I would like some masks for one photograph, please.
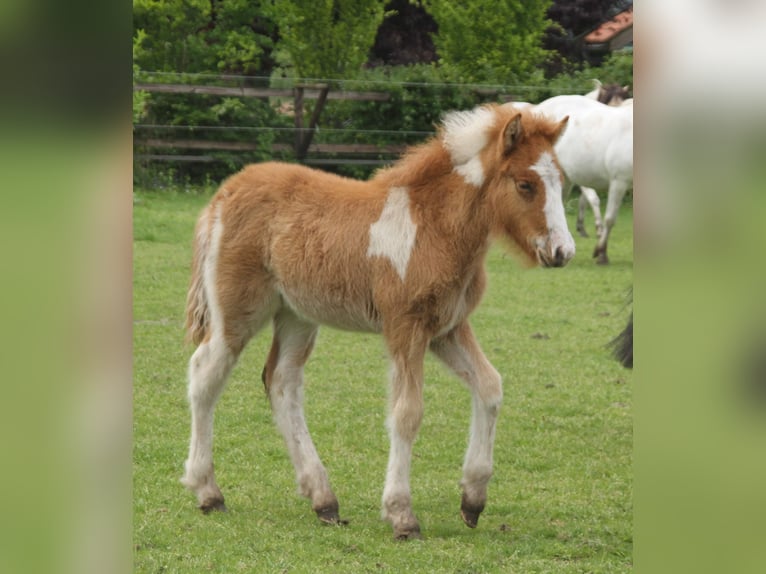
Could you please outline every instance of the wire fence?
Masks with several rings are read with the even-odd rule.
[[[175,164],[174,171],[192,175],[210,171],[210,164],[220,164],[228,172],[251,162],[272,159],[325,166],[343,171],[344,166],[353,166],[348,175],[364,176],[372,168],[390,163],[410,145],[424,140],[434,134],[436,124],[444,111],[488,101],[524,101],[526,95],[564,93],[549,86],[403,81],[392,79],[339,79],[251,76],[222,74],[137,71],[134,75],[134,91],[150,93],[150,105],[163,105],[165,110],[149,121],[134,123],[134,174],[150,171],[158,164]],[[227,100],[250,103],[229,106],[238,111],[231,119],[224,113],[204,114]],[[196,122],[168,123],[183,118],[184,114]],[[209,166],[201,169],[191,167],[197,163]]]

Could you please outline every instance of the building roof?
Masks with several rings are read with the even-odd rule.
[[[586,43],[605,43],[609,41],[621,32],[633,26],[633,7],[630,8],[618,14],[610,20],[603,23],[593,31],[586,35],[584,39]]]

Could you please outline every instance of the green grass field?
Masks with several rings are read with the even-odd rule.
[[[425,540],[395,543],[389,525],[380,520],[380,504],[389,444],[384,426],[388,368],[382,342],[378,336],[346,333],[324,328],[307,368],[306,416],[348,526],[322,527],[306,500],[297,495],[292,468],[263,391],[260,375],[271,337],[268,330],[249,343],[216,410],[215,471],[230,512],[201,515],[194,496],[179,484],[189,436],[189,417],[186,399],[186,364],[193,350],[184,344],[183,313],[191,256],[191,240],[195,218],[210,196],[204,193],[135,191],[134,200],[134,571],[143,573],[180,572],[358,573],[362,572],[539,573],[620,573],[632,570],[632,373],[613,360],[604,345],[624,327],[629,311],[624,302],[633,277],[632,206],[624,205],[610,241],[610,267],[595,266],[590,256],[595,240],[576,237],[578,254],[565,269],[525,269],[497,246],[489,253],[489,290],[471,321],[486,354],[504,378],[504,401],[497,427],[495,466],[487,506],[475,531],[464,527],[459,514],[461,465],[466,444],[471,401],[467,390],[430,356],[426,363],[425,418],[415,446],[411,481],[414,508]],[[574,230],[574,200],[568,203],[569,228]]]

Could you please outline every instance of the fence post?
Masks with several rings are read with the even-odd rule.
[[[326,101],[329,90],[329,84],[321,84],[312,86],[300,85],[295,86],[295,118],[297,133],[295,151],[297,158],[302,161],[306,156],[314,134],[320,116]],[[319,94],[307,128],[303,129],[303,91],[306,87],[319,89]]]
[[[295,153],[298,160],[302,160],[305,156],[305,152],[301,155],[303,135],[303,86],[297,85],[293,88],[294,96],[294,118],[296,131],[295,140]]]

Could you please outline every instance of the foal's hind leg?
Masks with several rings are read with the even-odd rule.
[[[472,528],[477,526],[479,516],[485,506],[487,495],[487,486],[493,472],[493,450],[496,420],[502,399],[501,377],[482,352],[469,324],[464,322],[445,336],[432,341],[430,349],[469,387],[472,394],[472,417],[469,442],[463,466],[461,514],[466,525]]]
[[[209,302],[211,315],[208,338],[200,344],[191,358],[188,371],[189,381],[188,394],[192,421],[189,454],[185,464],[185,474],[180,481],[197,495],[200,508],[205,512],[215,509],[225,510],[224,499],[214,477],[213,452],[213,423],[215,406],[238,356],[251,336],[263,326],[276,310],[277,300],[266,290],[259,292],[257,297],[253,296],[249,285],[229,285],[224,306],[219,305],[217,296],[211,297]]]
[[[295,469],[299,492],[311,500],[312,506],[321,522],[334,524],[340,523],[338,501],[331,489],[327,473],[319,457],[308,430],[303,409],[304,396],[303,389],[303,368],[313,348],[318,327],[314,324],[301,320],[287,309],[283,309],[274,317],[274,336],[272,346],[263,375],[263,379],[269,396],[276,424],[284,438],[290,457]]]
[[[214,509],[225,510],[224,499],[214,477],[212,448],[213,444],[213,417],[215,405],[231,370],[236,361],[236,355],[226,344],[222,336],[214,334],[209,340],[200,344],[189,362],[189,384],[188,395],[190,404],[192,421],[189,454],[185,464],[185,474],[180,481],[197,495],[200,509],[206,512]]]

